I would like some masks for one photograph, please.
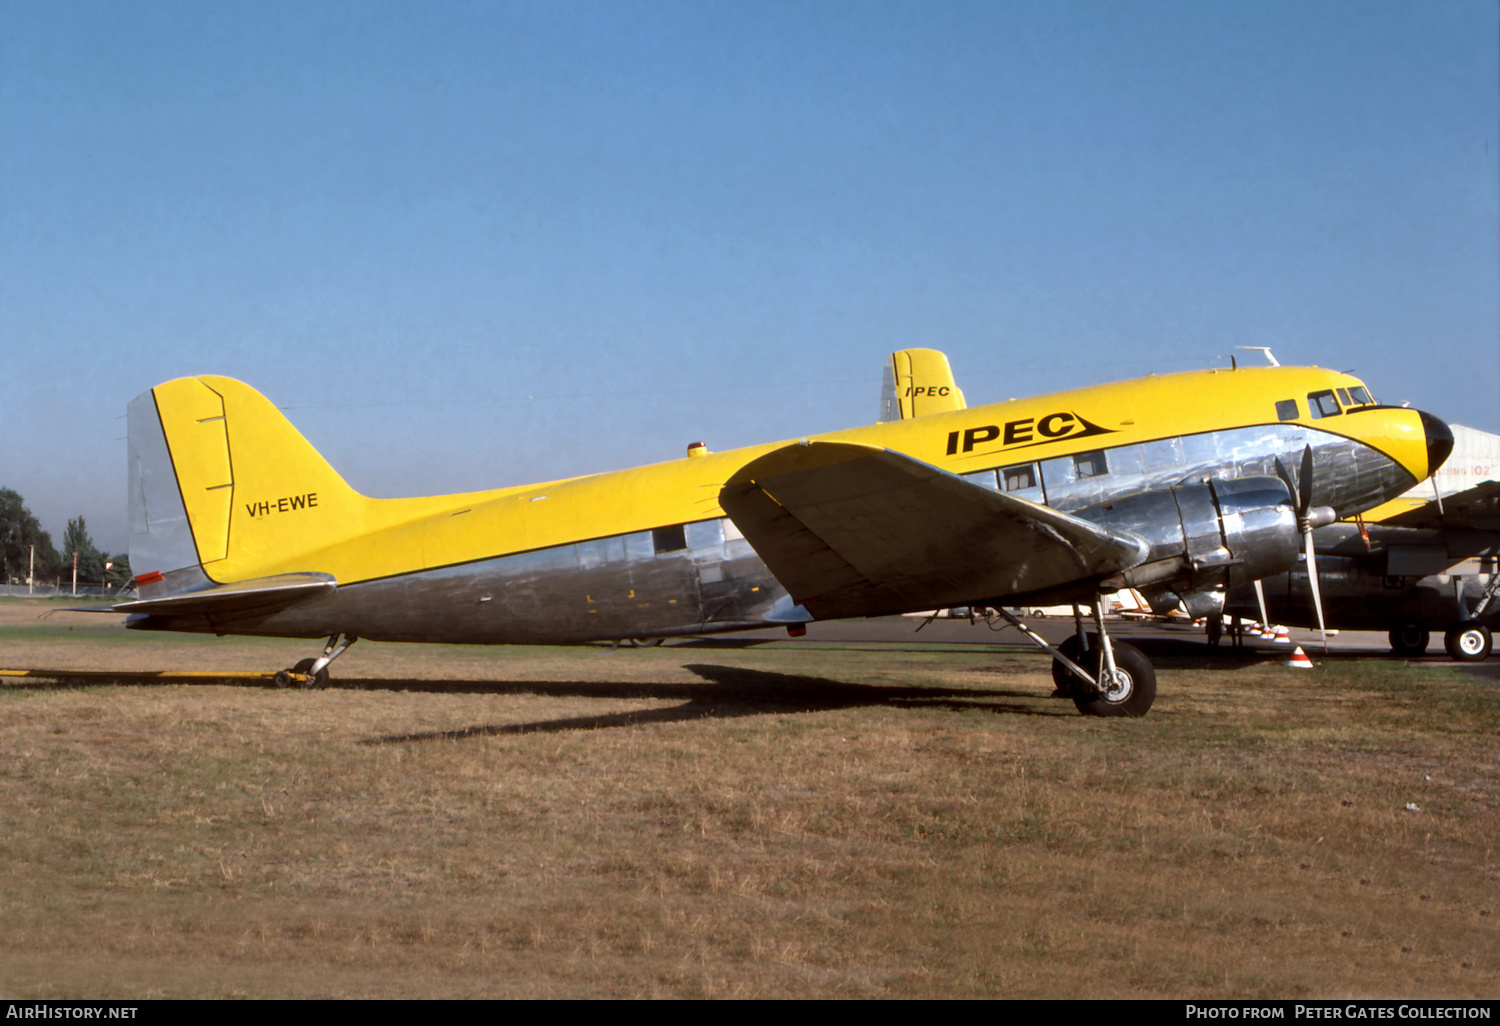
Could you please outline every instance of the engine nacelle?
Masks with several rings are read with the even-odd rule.
[[[1138,588],[1158,613],[1166,613],[1180,604],[1194,617],[1222,611],[1226,589],[1284,571],[1295,565],[1302,546],[1294,504],[1287,485],[1277,477],[1257,477],[1214,480],[1136,494],[1077,511],[1075,515],[1115,531],[1132,534],[1146,542],[1150,550],[1146,562],[1104,582],[1105,587]]]

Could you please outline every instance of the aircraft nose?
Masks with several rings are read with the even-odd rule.
[[[1454,445],[1454,437],[1450,428],[1444,421],[1425,412],[1418,411],[1424,429],[1428,459],[1428,475],[1433,474],[1439,469],[1452,452]]]

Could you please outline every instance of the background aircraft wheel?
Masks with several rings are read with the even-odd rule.
[[[1074,673],[1054,658],[1051,662],[1051,670],[1056,690],[1054,697],[1072,697],[1074,684],[1081,682]],[[1078,636],[1076,632],[1055,647],[1065,656],[1087,670],[1091,664],[1083,659]],[[1090,631],[1087,635],[1090,654],[1098,650],[1098,635]]]
[[[1117,679],[1109,685],[1109,693],[1085,695],[1080,691],[1074,691],[1073,699],[1078,710],[1085,715],[1111,717],[1143,717],[1154,702],[1156,681],[1154,669],[1147,657],[1140,650],[1129,644],[1116,642],[1112,647],[1116,669]],[[1089,654],[1089,661],[1085,666],[1100,675],[1104,672],[1102,651],[1096,650]],[[1107,683],[1100,677],[1101,685]]]
[[[1414,625],[1404,625],[1392,629],[1387,633],[1391,649],[1394,655],[1409,657],[1422,655],[1426,650],[1430,641],[1430,631]]]
[[[1474,620],[1460,622],[1449,628],[1445,635],[1445,648],[1452,658],[1459,661],[1481,661],[1488,657],[1492,649],[1492,633],[1486,626]]]
[[[299,686],[308,689],[321,689],[328,687],[329,676],[326,665],[318,674]],[[300,661],[291,668],[292,673],[308,674],[317,660],[313,658],[308,658]]]

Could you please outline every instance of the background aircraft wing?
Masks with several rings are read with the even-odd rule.
[[[925,463],[881,448],[859,444],[818,442],[790,444],[744,466],[721,490],[719,503],[792,597],[819,618],[836,618],[962,604],[976,600],[1031,593],[1099,579],[1141,563],[1146,553],[1146,543],[1049,508],[976,485]]]
[[[1486,480],[1471,488],[1442,496],[1441,510],[1438,502],[1434,499],[1384,518],[1381,522],[1395,526],[1428,528],[1449,527],[1465,527],[1489,531],[1500,531],[1500,481]]]

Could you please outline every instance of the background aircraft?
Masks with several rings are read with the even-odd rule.
[[[1500,626],[1500,603],[1494,600],[1500,585],[1500,480],[1500,436],[1454,425],[1454,452],[1432,481],[1417,486],[1396,499],[1365,514],[1365,524],[1339,523],[1316,530],[1317,574],[1326,625],[1332,629],[1387,630],[1394,653],[1414,656],[1427,650],[1432,630],[1443,632],[1447,653],[1458,661],[1484,660],[1492,650],[1492,631]],[[1263,581],[1267,614],[1273,622],[1316,628],[1308,569],[1306,563]],[[1255,620],[1262,616],[1253,588],[1232,591],[1225,613]]]
[[[1125,586],[1198,614],[1221,611],[1228,588],[1292,567],[1306,531],[1393,498],[1443,463],[1453,439],[1443,422],[1419,411],[1378,405],[1357,378],[1317,368],[1260,367],[1156,376],[716,454],[698,445],[670,463],[535,485],[429,498],[372,499],[353,491],[267,399],[242,382],[211,376],[175,379],[137,398],[129,408],[131,552],[140,598],[117,606],[131,628],[328,638],[322,655],[294,666],[285,679],[321,683],[332,660],[357,639],[499,644],[654,638],[951,606],[1078,602],[1094,608],[1099,646],[1048,651],[1069,661],[1079,710],[1094,715],[1142,715],[1155,697],[1155,673],[1141,652],[1107,638],[1099,595]]]

